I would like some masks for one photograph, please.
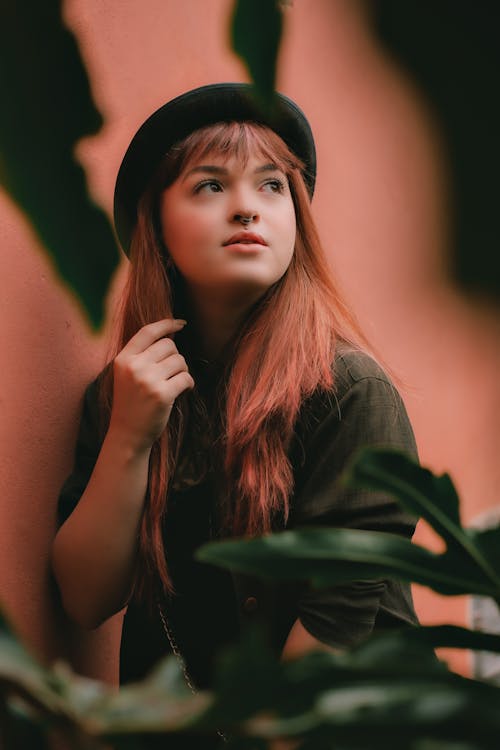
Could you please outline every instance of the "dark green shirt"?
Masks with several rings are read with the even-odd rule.
[[[168,529],[165,540],[168,559],[176,593],[164,606],[168,621],[191,674],[197,684],[203,687],[210,685],[214,655],[225,645],[235,640],[246,621],[259,620],[265,624],[273,647],[278,655],[296,618],[316,638],[335,647],[347,647],[359,643],[373,631],[417,623],[408,584],[392,581],[371,580],[315,590],[302,583],[273,584],[196,562],[193,556],[199,546],[218,533],[213,528],[213,511],[216,505],[216,485],[213,474],[209,472],[199,484],[172,490],[169,500]],[[355,451],[365,444],[400,448],[416,457],[415,440],[402,399],[383,371],[366,353],[340,348],[335,361],[335,389],[331,394],[317,392],[304,402],[298,416],[289,454],[294,476],[294,490],[290,500],[290,516],[286,527],[327,526],[385,531],[412,537],[415,523],[392,497],[381,493],[349,489],[339,486],[338,479]],[[121,682],[142,678],[160,657],[170,652],[170,646],[157,610],[131,603],[127,609],[121,643]],[[100,448],[95,380],[86,390],[73,472],[62,487],[59,503],[60,523],[64,522],[76,505],[88,482]],[[203,374],[198,372],[194,380],[206,387],[210,377],[202,384]]]

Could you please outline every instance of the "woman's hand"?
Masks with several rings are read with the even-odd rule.
[[[161,435],[167,424],[175,399],[185,390],[194,387],[194,381],[189,372],[184,357],[179,354],[172,337],[177,332],[183,328],[186,322],[169,318],[146,325],[137,332],[115,358],[113,368],[114,381],[113,402],[109,430],[114,436],[126,441],[133,451],[139,452],[150,449],[154,441]]]

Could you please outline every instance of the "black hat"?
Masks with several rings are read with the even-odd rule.
[[[199,128],[222,121],[251,121],[265,124],[277,133],[304,164],[303,176],[310,196],[313,196],[316,173],[316,157],[313,136],[307,119],[298,106],[289,98],[276,92],[273,108],[267,112],[262,109],[254,95],[255,90],[252,85],[240,83],[222,83],[209,85],[194,89],[171,100],[154,112],[141,126],[133,138],[121,163],[116,182],[114,198],[114,219],[117,235],[124,250],[128,253],[132,234],[137,219],[137,204],[159,162],[171,146]]]

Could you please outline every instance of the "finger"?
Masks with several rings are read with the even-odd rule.
[[[148,362],[158,362],[178,352],[176,345],[172,339],[168,337],[163,337],[152,344],[143,352],[142,356],[145,357]]]
[[[168,380],[181,372],[188,372],[188,367],[183,356],[177,353],[165,358],[155,365],[155,372],[159,378]]]
[[[188,389],[194,388],[195,382],[190,373],[185,370],[183,370],[162,381],[158,386],[158,392],[162,393],[165,399],[165,401],[172,402],[177,398],[179,394]]]
[[[176,319],[168,318],[147,325],[141,328],[129,341],[121,351],[130,354],[137,354],[143,352],[152,344],[159,339],[177,332],[183,328],[187,321]]]
[[[183,371],[178,373],[169,379],[168,383],[169,391],[175,398],[181,393],[186,390],[194,388],[195,383],[190,373],[186,371]]]

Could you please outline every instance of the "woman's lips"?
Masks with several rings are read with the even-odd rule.
[[[253,246],[267,246],[267,244],[261,235],[251,232],[242,231],[233,235],[223,243],[223,246],[236,246],[240,247],[249,246],[249,248]]]

